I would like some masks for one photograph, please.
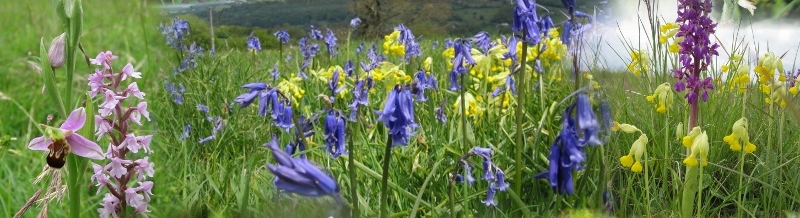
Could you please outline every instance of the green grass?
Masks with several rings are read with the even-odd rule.
[[[426,92],[429,100],[415,104],[416,119],[420,126],[408,146],[394,148],[389,170],[389,209],[393,217],[418,216],[437,217],[456,216],[495,217],[518,216],[518,207],[510,192],[497,192],[498,208],[482,205],[488,183],[479,179],[483,173],[479,157],[468,160],[477,167],[472,171],[478,180],[474,185],[455,184],[452,190],[449,185],[450,174],[458,173],[457,160],[475,146],[494,148],[493,160],[505,173],[509,183],[522,183],[522,190],[516,194],[526,209],[539,216],[602,216],[602,192],[608,191],[613,201],[613,216],[644,216],[647,209],[655,216],[678,216],[683,183],[685,148],[674,138],[677,122],[686,122],[688,108],[682,94],[677,92],[669,115],[657,113],[645,99],[657,85],[666,82],[674,84],[666,65],[653,66],[650,77],[636,77],[629,73],[599,69],[590,72],[601,87],[600,97],[610,102],[615,121],[638,126],[651,140],[647,145],[649,190],[644,189],[644,174],[633,173],[620,165],[619,158],[627,153],[637,134],[608,133],[608,143],[600,147],[587,147],[586,169],[574,173],[575,194],[570,196],[555,195],[547,182],[532,176],[547,169],[550,145],[559,132],[562,112],[571,100],[557,104],[574,89],[566,74],[563,80],[552,80],[546,75],[539,90],[529,91],[522,128],[515,127],[513,109],[503,111],[487,103],[493,87],[484,79],[470,80],[472,94],[482,96],[483,117],[468,119],[467,131],[462,133],[453,105],[459,94],[448,91],[447,60],[442,55],[442,46],[432,50],[433,38],[422,41],[423,57],[433,57],[433,72],[439,80],[440,92]],[[297,72],[302,57],[296,49],[284,50],[295,58],[286,64],[274,49],[255,54],[224,46],[219,40],[216,57],[206,55],[197,59],[197,67],[173,76],[172,71],[183,55],[168,49],[157,28],[158,21],[169,20],[135,3],[85,2],[86,20],[82,42],[90,57],[109,49],[120,57],[117,68],[130,61],[144,75],[139,87],[146,93],[152,120],[141,132],[155,135],[151,160],[156,166],[154,196],[149,208],[151,217],[264,217],[322,217],[345,214],[348,206],[337,206],[331,198],[312,199],[280,193],[273,185],[273,176],[264,166],[274,162],[269,150],[261,146],[276,134],[283,146],[293,139],[288,133],[273,126],[271,118],[257,116],[256,103],[246,108],[228,109],[234,98],[245,91],[240,85],[261,81],[274,84],[268,71],[275,62],[281,62],[281,80]],[[734,216],[741,207],[749,216],[772,217],[799,212],[800,181],[791,174],[800,170],[798,162],[800,134],[798,123],[780,108],[772,116],[757,87],[752,85],[746,101],[741,94],[716,89],[701,107],[700,124],[710,137],[709,165],[704,170],[703,213],[697,216]],[[38,62],[36,52],[39,38],[57,36],[57,21],[49,1],[36,1],[26,9],[10,3],[0,3],[6,21],[19,27],[16,34],[0,35],[9,46],[0,52],[0,92],[13,100],[0,100],[0,135],[17,139],[0,143],[0,185],[10,188],[0,189],[0,217],[11,217],[39,187],[30,184],[44,164],[44,155],[26,149],[27,141],[42,134],[36,127],[57,111],[40,91],[42,80],[27,61]],[[390,81],[378,80],[368,108],[362,109],[361,121],[347,124],[354,141],[356,164],[348,166],[345,155],[333,160],[325,151],[321,122],[315,125],[315,136],[308,138],[308,158],[335,178],[346,202],[360,205],[361,216],[374,217],[379,214],[381,167],[387,131],[372,111],[381,109]],[[739,153],[730,151],[721,138],[730,133],[732,124],[741,117],[743,107],[750,122],[748,134],[759,150],[744,157],[744,173],[738,173]],[[327,105],[316,95],[328,93],[326,84],[309,72],[310,79],[299,84],[306,92],[294,114],[308,114],[324,109]],[[347,45],[345,36],[339,36],[340,52],[338,57],[329,58],[323,46],[311,68],[315,71],[352,60],[365,60],[364,55],[351,52],[359,40]],[[224,127],[215,140],[200,145],[197,141],[211,134],[212,124],[195,107],[199,104],[209,105],[211,117],[220,116],[224,121]],[[164,89],[165,81],[186,86],[183,104],[176,104]],[[97,195],[92,187],[83,205],[85,216],[94,217],[102,195]],[[515,169],[515,131],[524,132],[523,169]],[[447,124],[435,120],[433,111],[442,100],[446,101]],[[50,203],[50,216],[65,216],[65,203]],[[411,77],[423,60],[415,58],[402,68]],[[86,73],[79,73],[74,81],[77,92],[86,89]],[[335,108],[350,112],[344,105],[353,99],[348,93],[336,100]],[[183,142],[179,138],[185,124],[191,124],[191,135]],[[357,181],[350,181],[347,173],[350,166],[356,169]],[[565,63],[545,67],[545,72],[566,68]],[[360,200],[354,203],[349,191],[355,185]],[[78,64],[78,72],[91,72],[84,65]],[[25,215],[31,217],[40,211],[34,207]],[[516,172],[522,173],[522,181],[513,181]],[[404,63],[400,58],[390,58],[389,63]],[[528,90],[539,78],[530,78]],[[350,89],[354,82],[347,78],[345,85]],[[737,201],[739,192],[745,193],[742,202]],[[710,72],[722,77],[715,66]],[[744,179],[741,190],[738,182],[741,175]],[[798,105],[794,98],[789,104]]]

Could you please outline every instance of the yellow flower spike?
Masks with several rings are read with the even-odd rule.
[[[744,148],[744,152],[747,153],[751,153],[755,151],[756,150],[756,146],[753,144],[749,142],[747,142]]]
[[[707,163],[708,149],[709,146],[708,141],[708,137],[706,133],[702,131],[696,138],[693,143],[691,147],[691,152],[690,156],[684,159],[683,163],[690,167],[697,166],[699,162],[703,166],[707,166],[708,162]]]
[[[683,137],[682,142],[683,145],[688,148],[691,148],[694,143],[695,139],[701,132],[701,128],[699,127],[694,127],[689,133],[689,134]]]
[[[632,166],[634,161],[633,159],[633,155],[632,154],[628,154],[628,155],[623,156],[620,158],[620,162],[624,167],[628,168]]]

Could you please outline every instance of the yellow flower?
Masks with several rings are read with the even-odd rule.
[[[405,46],[398,41],[400,34],[399,30],[395,30],[390,34],[385,36],[384,38],[385,40],[383,44],[384,54],[388,55],[393,56],[403,57],[405,54]]]
[[[747,118],[743,117],[734,123],[732,127],[732,133],[729,135],[724,137],[723,141],[729,144],[731,150],[736,151],[740,151],[742,148],[740,141],[745,142],[746,147],[745,152],[748,153],[755,151],[755,145],[750,143],[748,133],[747,131],[748,127],[748,123]]]
[[[683,122],[679,122],[677,125],[676,132],[676,140],[681,140],[685,135],[685,128],[682,123]]]
[[[638,173],[642,171],[643,167],[640,161],[642,157],[646,151],[646,146],[645,146],[648,142],[648,138],[645,134],[641,134],[639,138],[632,145],[628,155],[624,156],[620,158],[620,163],[626,168],[630,167],[632,172]]]
[[[708,136],[704,131],[698,135],[694,141],[691,147],[691,152],[690,156],[684,159],[683,163],[690,167],[698,166],[698,162],[702,166],[707,166],[708,163],[707,158],[709,150]]]
[[[647,74],[649,62],[649,56],[646,51],[634,50],[632,50],[630,54],[632,61],[628,66],[627,64],[627,69],[631,72],[635,74],[633,75],[640,76],[643,72]]]
[[[296,108],[299,104],[299,99],[301,99],[305,93],[305,90],[301,88],[298,84],[303,79],[295,76],[292,72],[290,79],[284,79],[276,86],[281,92],[286,93],[291,102],[293,102]]]
[[[481,116],[484,110],[479,104],[482,100],[481,96],[476,97],[468,92],[464,92],[465,107],[466,105],[465,111],[467,115],[472,117],[477,118]],[[459,96],[453,104],[453,111],[457,114],[461,114],[461,96]]]
[[[669,83],[665,83],[658,86],[652,95],[646,97],[647,101],[655,104],[656,111],[660,113],[666,113],[671,105],[673,101],[673,93],[671,87]],[[659,100],[656,103],[655,100]]]
[[[423,62],[422,66],[423,70],[425,70],[427,74],[430,74],[431,70],[432,63],[432,59],[429,55]]]
[[[689,134],[683,137],[682,142],[683,145],[688,148],[691,148],[694,143],[696,137],[701,134],[701,128],[699,127],[694,127],[689,133]]]
[[[758,64],[754,71],[759,74],[759,82],[763,84],[772,83],[774,79],[775,70],[777,69],[779,75],[783,75],[784,71],[782,62],[780,58],[776,56],[773,52],[768,52],[759,57]],[[785,80],[785,77],[782,79]]]
[[[632,133],[641,132],[637,127],[629,124],[621,124],[616,121],[614,121],[612,127],[611,126],[612,131],[616,131],[614,132],[621,130],[624,132],[628,133]]]

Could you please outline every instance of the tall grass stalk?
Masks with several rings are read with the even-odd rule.
[[[387,206],[389,193],[388,192],[388,187],[389,165],[391,156],[392,142],[393,144],[392,138],[390,134],[388,134],[388,127],[387,130],[387,138],[385,151],[383,159],[383,169],[381,181],[381,189],[380,216],[382,218],[388,218],[388,210]]]

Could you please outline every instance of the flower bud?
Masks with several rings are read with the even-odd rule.
[[[63,33],[57,37],[55,37],[51,43],[50,47],[48,51],[48,56],[50,63],[51,67],[56,68],[63,66],[65,58],[65,33]]]

